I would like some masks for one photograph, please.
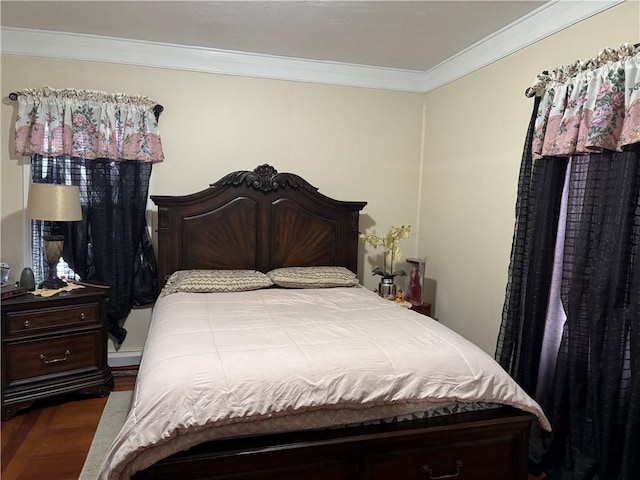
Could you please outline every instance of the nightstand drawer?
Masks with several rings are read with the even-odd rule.
[[[96,304],[86,304],[84,305],[54,309],[50,308],[41,311],[37,310],[33,310],[25,312],[9,312],[6,316],[6,332],[8,336],[24,333],[34,333],[42,330],[86,324],[98,323],[100,318],[98,313]]]
[[[17,343],[7,345],[6,365],[7,383],[9,387],[15,382],[20,380],[86,368],[94,367],[99,364],[99,351],[98,347],[103,338],[100,331],[91,332],[31,342]]]

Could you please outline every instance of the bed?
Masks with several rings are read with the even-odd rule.
[[[151,196],[158,207],[158,270],[165,287],[156,303],[129,416],[102,464],[101,479],[356,479],[526,479],[528,436],[532,421],[546,429],[550,428],[543,412],[487,354],[436,321],[381,298],[357,284],[359,213],[367,203],[338,201],[325,196],[299,175],[277,172],[272,166],[262,165],[251,171],[234,171],[199,193],[183,196]]]

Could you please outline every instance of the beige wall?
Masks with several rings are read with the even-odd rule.
[[[604,47],[617,47],[626,42],[637,42],[640,38],[640,2],[627,2],[560,32],[476,72],[427,94],[425,130],[426,136],[419,253],[428,257],[428,275],[438,280],[436,306],[440,321],[468,338],[490,353],[494,353],[504,299],[511,243],[515,219],[514,214],[519,167],[533,100],[524,97],[524,92],[539,72],[593,56]]]
[[[11,91],[47,85],[57,88],[70,87],[147,95],[165,106],[160,125],[166,161],[153,167],[150,194],[185,194],[203,189],[230,171],[252,169],[267,162],[282,172],[296,172],[318,188],[323,194],[342,200],[369,201],[361,221],[361,229],[377,228],[384,231],[392,223],[416,224],[418,208],[418,173],[421,160],[422,121],[424,95],[359,88],[331,86],[87,62],[3,55],[2,60],[2,139],[1,160],[2,260],[10,262],[14,281],[24,266],[26,221],[24,208],[23,159],[12,154],[10,139],[16,105],[6,98]],[[125,325],[129,333],[121,351],[140,350],[143,346],[149,319],[149,309],[135,310]],[[373,289],[376,280],[370,276],[371,264],[362,251],[360,276],[366,286]],[[403,243],[403,250],[410,255],[416,255],[416,236]]]
[[[296,172],[321,189],[322,193],[339,199],[369,201],[361,221],[361,231],[375,226],[381,232],[391,224],[414,224],[414,235],[401,246],[406,256],[428,256],[427,275],[437,280],[437,317],[490,353],[494,351],[504,297],[513,226],[518,170],[532,102],[522,94],[539,71],[592,56],[602,48],[640,39],[640,3],[624,3],[522,50],[479,71],[425,95],[107,64],[2,55],[1,178],[1,257],[12,265],[14,280],[24,265],[26,221],[24,214],[23,160],[12,154],[10,138],[16,106],[6,98],[10,91],[41,86],[84,88],[147,95],[166,106],[160,122],[166,161],[153,167],[151,194],[182,194],[197,191],[231,171],[269,163],[281,171]],[[142,349],[150,313],[145,309],[133,312],[125,326],[130,331],[122,351]],[[369,289],[376,285],[369,273],[374,261],[361,250],[360,277]]]

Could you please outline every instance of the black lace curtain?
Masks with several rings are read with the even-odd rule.
[[[553,427],[551,434],[534,428],[530,450],[530,472],[547,472],[549,479],[591,480],[636,479],[640,470],[640,155],[637,143],[624,152],[575,156],[570,159],[543,157],[533,161],[531,149],[538,99],[529,129],[520,173],[516,219],[505,304],[496,353],[497,360],[544,409]],[[560,319],[553,319],[551,301],[558,294],[563,312]],[[552,286],[554,268],[561,273],[558,293]],[[558,344],[547,341],[555,327],[558,332]]]
[[[124,341],[126,334],[123,324],[134,305],[144,305],[153,302],[157,287],[157,273],[154,255],[146,226],[145,215],[152,163],[140,161],[127,161],[121,162],[104,159],[87,160],[68,157],[43,157],[35,154],[32,158],[32,180],[37,183],[65,183],[79,186],[84,220],[77,222],[61,223],[65,236],[65,250],[62,256],[81,280],[111,286],[111,293],[108,305],[109,330],[118,345]]]

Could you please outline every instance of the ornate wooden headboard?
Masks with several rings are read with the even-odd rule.
[[[264,164],[251,171],[237,171],[227,175],[200,192],[182,196],[150,196],[158,208],[158,264],[160,284],[164,283],[166,277],[175,271],[187,269],[253,269],[265,272],[278,267],[299,266],[340,265],[357,273],[358,232],[359,214],[367,202],[347,202],[335,200],[319,193],[318,189],[299,176],[291,173],[278,173],[272,166]]]

